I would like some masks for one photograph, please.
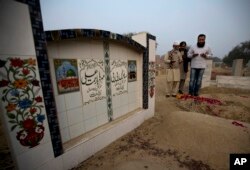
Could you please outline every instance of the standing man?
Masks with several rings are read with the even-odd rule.
[[[206,67],[206,60],[211,57],[212,57],[212,53],[210,47],[205,43],[206,35],[202,34],[201,33],[198,37],[198,41],[197,44],[191,47],[188,52],[188,57],[191,58],[191,70],[190,74],[189,91],[189,95],[195,96],[199,96],[199,90],[201,86],[203,74]]]
[[[187,57],[187,53],[188,51],[186,46],[186,42],[184,41],[183,40],[180,44],[179,50],[182,56],[183,63],[181,64],[180,69],[180,76],[179,91],[180,94],[183,94],[183,91],[184,87],[187,74],[188,70],[188,63],[190,62],[190,58]]]
[[[166,62],[166,97],[169,97],[171,94],[174,98],[176,95],[178,90],[180,78],[180,71],[179,66],[180,68],[180,63],[182,62],[182,58],[181,54],[179,50],[179,42],[174,42],[173,45],[173,49],[166,54],[164,58],[165,64]]]

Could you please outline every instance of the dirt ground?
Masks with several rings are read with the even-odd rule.
[[[195,102],[191,99],[179,99],[171,97],[166,99],[165,94],[165,75],[156,76],[156,99],[155,116],[145,122],[138,128],[117,140],[82,163],[78,167],[72,168],[75,170],[100,170],[104,169],[115,170],[150,170],[163,170],[188,169],[192,170],[199,169],[206,170],[213,169],[220,170],[229,169],[229,157],[230,153],[250,153],[250,91],[235,89],[231,89],[212,87],[202,89],[201,96],[221,102],[221,104],[208,103],[204,102]]]

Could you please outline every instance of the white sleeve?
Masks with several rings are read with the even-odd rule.
[[[165,64],[166,63],[170,63],[169,56],[168,52],[167,52],[164,57]]]
[[[210,47],[208,47],[208,49],[206,53],[208,58],[211,58],[213,55]]]
[[[192,58],[194,53],[194,51],[193,47],[190,47],[190,49],[188,51],[187,57],[190,58]]]

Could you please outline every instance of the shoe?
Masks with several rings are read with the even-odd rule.
[[[170,95],[166,95],[167,98],[171,96]]]
[[[183,93],[180,89],[178,92],[179,94],[183,94]]]
[[[194,96],[199,96],[199,94],[194,94]]]
[[[172,95],[172,97],[176,97],[176,95]]]

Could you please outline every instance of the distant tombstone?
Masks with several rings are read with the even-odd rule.
[[[233,76],[242,76],[243,61],[243,59],[237,59],[233,61],[233,67],[232,72],[233,70]]]
[[[246,65],[247,68],[250,69],[250,59]]]
[[[203,75],[202,84],[202,88],[205,87],[210,86],[211,79],[212,69],[213,64],[213,60],[206,60],[206,67]]]

